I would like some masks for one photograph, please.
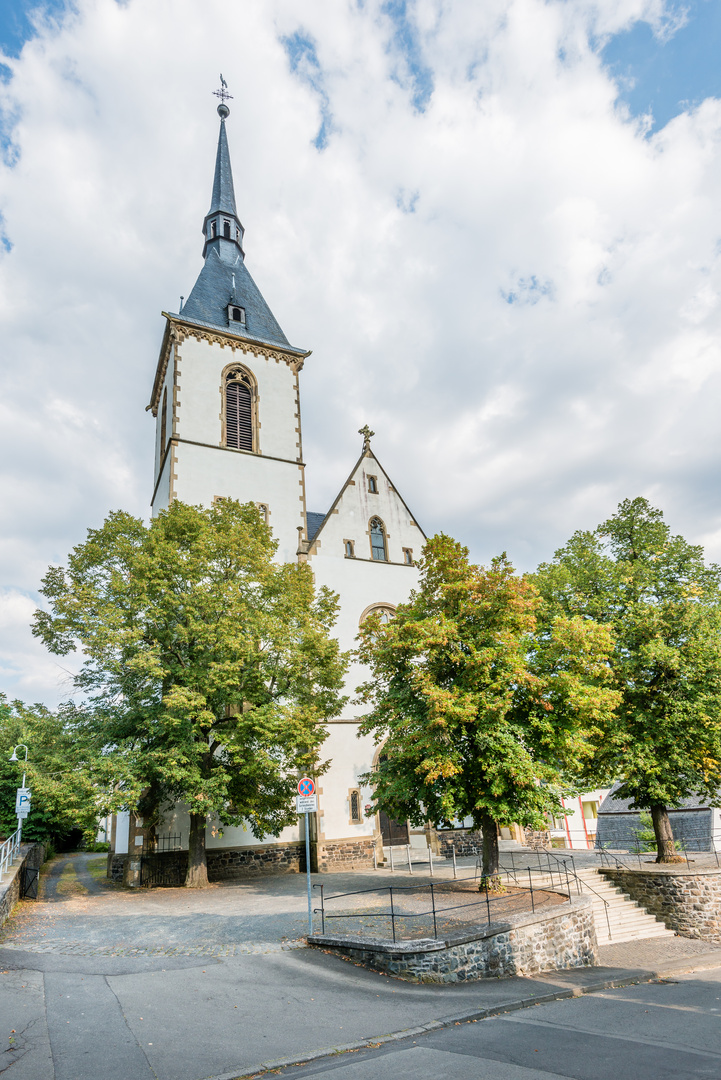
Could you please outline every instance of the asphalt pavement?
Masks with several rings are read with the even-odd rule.
[[[60,860],[45,877],[44,899],[19,904],[0,938],[0,1028],[7,1039],[0,1066],[14,1080],[198,1080],[244,1076],[307,1060],[298,1075],[313,1076],[340,1068],[339,1080],[411,1076],[533,1080],[533,1076],[624,1077],[721,1076],[719,1010],[721,954],[702,943],[669,938],[664,954],[636,954],[611,957],[614,966],[558,972],[545,977],[498,979],[448,986],[410,985],[302,945],[296,938],[303,921],[304,881],[297,875],[192,891],[176,889],[137,893],[109,888],[99,877],[91,856]],[[648,981],[664,969],[698,971],[673,983]],[[634,983],[622,989],[604,989],[614,983]]]

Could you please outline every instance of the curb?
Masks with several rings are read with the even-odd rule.
[[[559,990],[526,998],[522,998],[481,1009],[474,1009],[442,1018],[419,1026],[345,1044],[336,1045],[282,1059],[262,1062],[241,1074],[236,1071],[205,1078],[202,1080],[246,1080],[275,1070],[308,1064],[313,1061],[353,1051],[372,1048],[462,1023],[485,1019],[494,1016],[560,1000],[568,999],[603,990],[624,987],[671,975],[721,967],[718,952],[702,954],[660,964],[654,970],[642,969],[632,969],[624,976],[603,979],[577,986],[561,983]]]

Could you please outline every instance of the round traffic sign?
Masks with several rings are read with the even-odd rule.
[[[308,777],[303,777],[298,783],[298,793],[302,796],[312,796],[315,791],[315,785],[314,780]]]

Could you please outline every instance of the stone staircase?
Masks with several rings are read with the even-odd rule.
[[[664,924],[638,904],[593,867],[577,867],[576,872],[578,878],[590,888],[582,890],[585,895],[590,896],[592,900],[597,937],[599,945],[609,944],[609,922],[611,934],[610,941],[614,943],[656,937],[674,937],[674,932],[666,928]],[[608,903],[608,923],[603,899]]]

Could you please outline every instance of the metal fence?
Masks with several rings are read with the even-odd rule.
[[[326,923],[332,920],[383,918],[390,920],[393,943],[398,940],[397,927],[398,920],[432,918],[434,940],[438,938],[438,918],[452,912],[475,907],[484,910],[486,925],[493,923],[494,906],[509,899],[503,892],[494,896],[487,879],[478,878],[477,868],[473,876],[446,882],[433,882],[410,886],[391,886],[381,889],[376,888],[326,895],[324,884],[315,884],[314,888],[320,890],[320,907],[314,909],[314,914],[321,914],[321,933],[326,933]],[[502,868],[500,876],[527,890],[530,896],[532,913],[545,901],[538,894],[548,890],[548,877],[553,888],[557,878],[559,886],[565,885],[566,894],[572,902],[574,883],[578,894],[586,883],[580,881],[569,866],[553,866],[551,872],[545,867],[513,867],[508,870]],[[371,894],[387,894],[388,900],[387,910],[375,911],[336,912],[327,910],[328,903],[353,897],[365,896]],[[471,882],[478,883],[479,898],[470,902],[443,904],[442,899],[454,891],[457,883]],[[426,908],[419,911],[408,911],[398,907],[398,901],[411,894],[429,896]],[[540,873],[544,878],[543,884],[536,883],[534,888],[534,876]],[[608,902],[599,897],[604,903],[608,923]]]

